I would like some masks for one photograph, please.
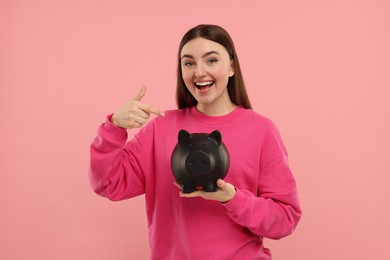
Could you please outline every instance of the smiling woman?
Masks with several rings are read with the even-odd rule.
[[[106,119],[99,129],[98,134],[91,146],[91,157],[90,178],[92,186],[97,193],[112,200],[122,200],[145,194],[149,228],[149,236],[151,248],[151,259],[271,259],[270,250],[264,247],[263,238],[281,238],[292,233],[300,220],[301,212],[294,178],[288,164],[287,152],[277,129],[273,122],[252,110],[242,78],[237,55],[229,35],[224,29],[215,25],[199,25],[186,33],[179,46],[177,93],[178,109],[162,112],[153,106],[143,103],[142,99],[146,92],[146,87],[142,87],[138,94]],[[184,128],[192,133],[209,133],[218,130],[222,135],[229,154],[230,165],[226,179],[218,179],[210,185],[217,189],[197,189],[184,194],[182,186],[175,182],[171,169],[171,154],[177,142],[177,134]],[[141,128],[134,138],[128,141],[126,128]],[[159,116],[148,122],[150,115],[155,114]]]

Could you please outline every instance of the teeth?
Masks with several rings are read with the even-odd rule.
[[[214,82],[211,81],[209,82],[196,82],[195,84],[198,86],[203,86],[210,85]]]

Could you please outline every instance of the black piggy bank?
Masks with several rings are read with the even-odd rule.
[[[178,141],[172,153],[171,162],[171,166],[176,182],[182,185],[182,193],[190,193],[201,188],[207,192],[213,192],[217,190],[216,180],[225,178],[229,168],[229,155],[225,145],[222,141],[222,137],[220,132],[216,130],[209,134],[205,133],[193,133],[191,134],[185,130],[180,130],[178,134]]]

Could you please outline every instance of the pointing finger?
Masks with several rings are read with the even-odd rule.
[[[146,112],[154,114],[160,116],[164,116],[165,114],[159,109],[149,105],[142,103],[140,103],[139,106],[139,108]]]

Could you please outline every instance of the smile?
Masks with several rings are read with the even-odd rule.
[[[206,89],[210,88],[214,83],[213,81],[207,81],[203,82],[195,82],[196,89],[197,87],[199,90]]]

